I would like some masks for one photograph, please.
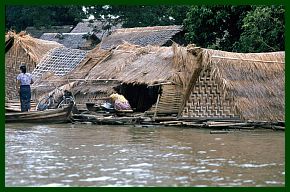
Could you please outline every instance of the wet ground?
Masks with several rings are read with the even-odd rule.
[[[107,126],[103,125],[71,124],[54,125],[12,124],[6,124],[5,135],[5,186],[12,186],[285,186],[285,132],[281,131],[262,130],[250,131],[238,131],[226,134],[210,134],[210,129],[162,127]]]

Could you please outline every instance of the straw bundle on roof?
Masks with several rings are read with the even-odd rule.
[[[6,36],[13,37],[14,39],[14,46],[16,46],[16,48],[20,47],[25,50],[25,52],[29,55],[31,59],[37,63],[38,63],[43,56],[50,50],[57,47],[61,47],[62,45],[56,42],[52,41],[47,41],[39,39],[34,38],[24,32],[17,34],[13,32],[8,32]]]

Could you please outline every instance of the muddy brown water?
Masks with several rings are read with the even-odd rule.
[[[262,130],[248,131],[237,131],[227,134],[211,134],[209,129],[166,127],[116,126],[81,124],[44,125],[22,124],[6,124],[5,133],[5,186],[12,186],[137,186],[262,186],[285,186],[285,133],[281,131]]]

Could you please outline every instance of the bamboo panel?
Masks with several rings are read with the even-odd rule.
[[[234,112],[233,105],[233,98],[229,98],[224,96],[219,85],[215,80],[211,74],[211,71],[208,69],[203,72],[198,79],[196,85],[194,85],[193,89],[189,98],[183,110],[182,115],[183,117],[206,118],[233,118],[239,116]]]
[[[162,88],[162,94],[160,98],[160,100],[157,107],[157,116],[159,112],[160,113],[170,113],[174,114],[178,113],[179,108],[181,104],[182,98],[181,88],[180,88],[175,85],[163,85]],[[155,105],[153,105],[149,111],[155,111]]]

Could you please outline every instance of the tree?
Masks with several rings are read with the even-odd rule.
[[[156,5],[152,6],[144,5],[133,6],[125,5],[110,5],[102,6],[99,5],[95,6],[86,6],[87,11],[87,15],[94,15],[95,18],[101,20],[108,19],[112,19],[112,17],[119,21],[123,23],[123,27],[127,28],[134,27],[139,27],[154,26],[158,25],[162,26],[165,25],[182,24],[183,16],[185,16],[188,6],[178,6]]]
[[[111,33],[112,27],[121,24],[123,28],[140,27],[155,26],[172,25],[176,24],[181,26],[183,19],[183,15],[184,17],[189,6],[166,6],[162,5],[156,6],[146,6],[140,5],[136,6],[120,5],[98,5],[94,6],[86,6],[85,8],[87,17],[93,15],[96,20],[101,21],[102,25],[103,34],[109,35]],[[100,27],[95,26],[95,32],[100,32]]]
[[[238,40],[241,33],[240,27],[241,19],[249,9],[250,11],[250,6],[222,6],[218,5],[216,6],[192,6],[187,13],[185,19],[183,23],[187,32],[186,37],[189,43],[193,43],[199,46],[207,48],[219,49],[224,50],[231,51],[234,43]]]
[[[82,10],[82,6],[75,5],[57,6],[15,6],[10,5],[6,7],[6,19],[5,23],[6,27],[6,30],[10,30],[10,29],[18,31],[24,30],[28,26],[40,27],[41,26],[49,27],[55,25],[73,25],[82,19],[85,15]]]
[[[281,5],[277,6],[273,5],[274,6],[253,6],[253,10],[248,13],[242,20],[242,29],[243,31],[240,38],[238,42],[236,42],[234,46],[235,50],[238,50],[242,52],[261,52],[276,51],[285,50],[285,37],[284,33],[285,29],[285,21],[284,17],[285,11],[284,7]]]
[[[256,52],[277,51],[285,49],[284,40],[285,22],[284,18],[285,10],[283,6],[274,5],[272,6],[192,6],[189,10],[184,21],[185,30],[187,31],[186,38],[189,43],[194,43],[201,47],[217,49],[228,51],[241,52]]]

